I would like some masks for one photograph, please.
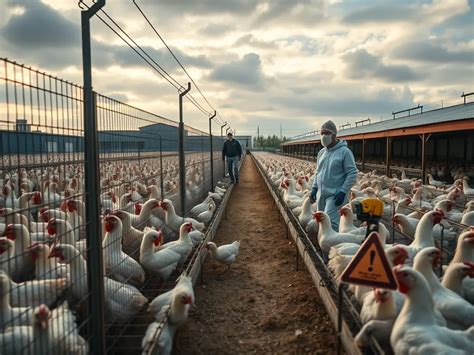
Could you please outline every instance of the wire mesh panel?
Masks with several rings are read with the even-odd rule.
[[[220,203],[217,197],[203,201],[214,188],[211,182],[210,136],[206,133],[185,125],[185,165],[180,169],[178,140],[179,127],[176,122],[94,92],[94,110],[97,118],[99,167],[100,215],[96,217],[102,225],[102,252],[104,263],[104,299],[89,288],[88,273],[96,273],[87,259],[88,243],[86,210],[84,139],[83,87],[2,58],[0,72],[0,148],[2,158],[0,164],[0,293],[4,307],[0,327],[0,354],[87,353],[91,334],[97,333],[97,325],[91,322],[89,300],[95,297],[102,303],[105,316],[106,349],[108,353],[123,353],[141,350],[141,341],[149,324],[153,322],[153,314],[146,312],[148,301],[175,286],[180,273],[190,269],[202,247],[203,234]],[[192,221],[192,226],[198,233],[191,246],[174,263],[159,267],[146,258],[156,252],[155,245],[181,240],[183,222]],[[222,138],[213,136],[214,185],[224,176],[224,165],[221,158]],[[185,171],[185,214],[181,217],[179,171]],[[200,203],[209,203],[205,210],[198,213],[193,208]],[[208,207],[210,215],[201,215]]]
[[[87,343],[89,331],[86,326],[89,315],[87,301],[89,294],[82,257],[86,249],[83,230],[86,222],[83,218],[83,155],[82,90],[79,86],[2,58],[0,64],[0,152],[2,157],[0,168],[0,279],[3,310],[0,327],[0,354],[23,354],[87,352]],[[77,200],[76,209],[68,209],[68,203],[72,199]]]

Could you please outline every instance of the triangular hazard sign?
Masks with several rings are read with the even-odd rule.
[[[342,274],[340,279],[344,282],[366,286],[397,290],[397,284],[389,263],[386,256],[384,249],[376,232],[372,232],[362,245]]]

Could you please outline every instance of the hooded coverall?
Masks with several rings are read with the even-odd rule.
[[[348,202],[349,198],[349,191],[356,181],[357,173],[358,172],[354,157],[345,140],[339,140],[336,145],[330,148],[323,148],[319,151],[317,156],[316,175],[312,186],[318,188],[317,197],[317,206],[319,211],[323,211],[328,214],[331,220],[332,228],[338,232],[340,216],[339,211],[340,207]],[[339,191],[345,193],[345,198],[343,202],[340,206],[336,206],[334,198]]]

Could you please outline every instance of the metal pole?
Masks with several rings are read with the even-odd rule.
[[[227,127],[226,130],[226,136],[228,132],[231,128],[231,127]]]
[[[210,165],[211,185],[211,189],[213,189],[214,185],[214,172],[213,153],[213,145],[212,126],[212,122],[211,124],[212,119],[216,116],[216,111],[214,111],[214,113],[209,119],[209,127],[210,147]]]
[[[223,132],[222,132],[224,127],[227,125],[227,122],[225,122],[224,125],[221,126],[221,139],[223,136]]]
[[[385,173],[388,178],[390,175],[391,156],[391,155],[392,137],[387,137],[386,140],[386,171]]]
[[[362,171],[365,172],[365,146],[367,141],[364,139],[362,139]]]
[[[444,230],[445,228],[443,224],[441,223],[440,222],[441,231],[440,242],[440,246],[441,258],[442,260],[444,245]],[[443,275],[443,264],[444,263],[440,262],[439,269],[439,276],[442,277]]]
[[[162,147],[162,139],[161,135],[157,135],[159,136],[159,141],[160,159],[160,197],[162,201],[164,198],[164,190],[163,171],[163,163],[162,154],[163,156]]]
[[[342,293],[343,295],[343,284],[342,281],[339,285],[338,290],[338,308],[337,329],[337,339],[336,350],[336,354],[341,354],[342,352],[342,314],[343,298]]]
[[[423,133],[423,134],[419,136],[421,138],[422,142],[422,153],[421,151],[422,157],[421,167],[422,173],[421,179],[422,177],[422,183],[425,184],[426,180],[426,142],[425,133]]]
[[[96,102],[96,96],[92,89],[90,18],[101,8],[105,5],[105,0],[99,0],[87,10],[81,12],[82,46],[83,72],[84,138],[85,160],[86,158],[85,172],[86,210],[87,274],[89,293],[89,312],[90,316],[88,324],[90,342],[90,354],[105,354],[105,326],[103,308],[104,294],[101,226],[99,218],[100,214],[99,165]]]
[[[188,82],[188,87],[184,91],[179,93],[179,154],[179,172],[180,192],[181,216],[184,217],[185,213],[185,199],[186,195],[185,182],[185,164],[184,141],[184,134],[183,111],[183,98],[191,89],[191,83]]]

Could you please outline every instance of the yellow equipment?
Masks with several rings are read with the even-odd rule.
[[[367,222],[367,228],[366,237],[373,231],[378,231],[378,225],[381,217],[382,217],[384,209],[384,204],[381,200],[374,198],[366,198],[360,202],[355,204],[355,208],[356,214],[358,219],[364,222]]]
[[[358,220],[364,221],[368,221],[371,219],[379,219],[382,217],[384,209],[384,205],[382,201],[378,199],[374,198],[366,198],[359,203],[355,205],[356,212]]]

